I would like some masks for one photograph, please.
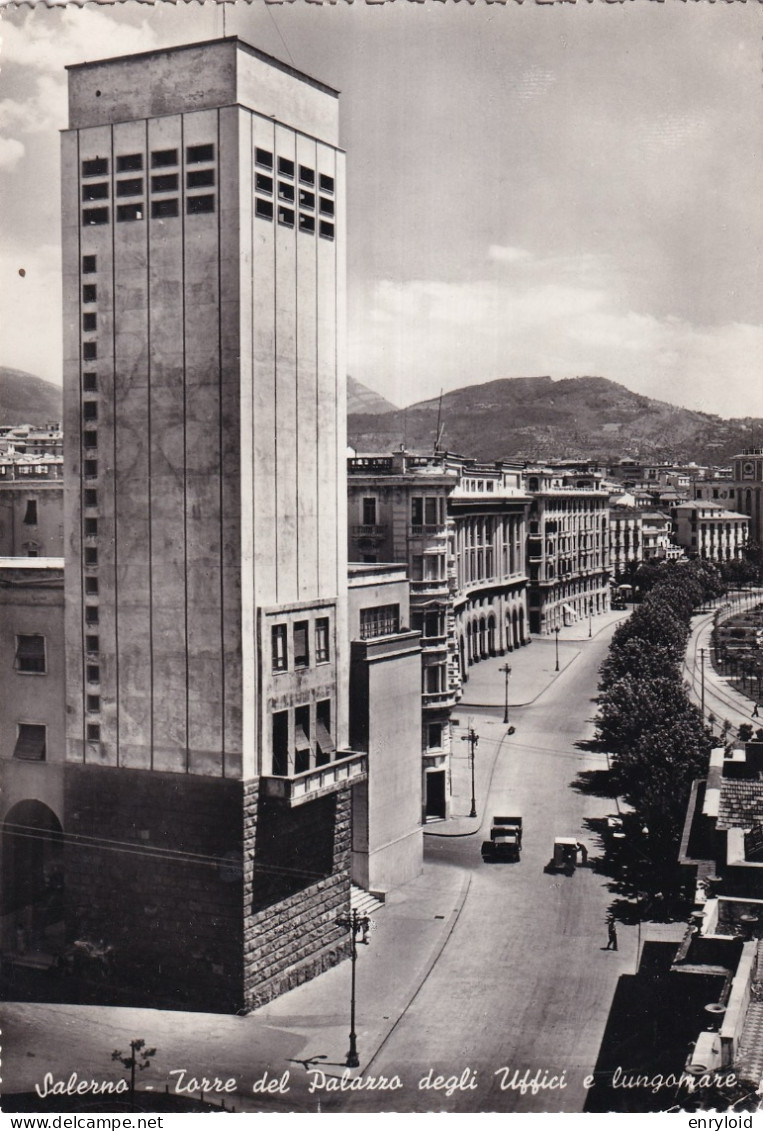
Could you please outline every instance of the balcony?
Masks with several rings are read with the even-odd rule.
[[[273,776],[262,776],[261,781],[264,796],[285,802],[288,807],[292,808],[329,794],[359,783],[367,779],[367,754],[340,750],[337,759],[322,766],[289,777]]]
[[[363,525],[354,525],[352,528],[352,535],[356,538],[364,537],[385,538],[387,531],[387,524],[365,524]]]
[[[420,538],[429,537],[443,537],[447,535],[447,528],[445,524],[412,524],[410,528],[411,536]]]
[[[438,595],[446,600],[451,592],[450,581],[446,578],[440,579],[429,579],[410,581],[411,596]]]
[[[456,688],[443,691],[422,693],[422,704],[423,708],[436,708],[441,709],[454,707],[458,699]]]

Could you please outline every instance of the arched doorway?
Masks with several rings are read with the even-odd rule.
[[[488,653],[491,657],[496,655],[496,639],[495,641],[496,632],[495,617],[490,614],[487,624],[487,641]]]
[[[480,618],[479,625],[479,659],[483,659],[486,658],[487,652],[487,645],[486,622],[484,616]]]
[[[2,951],[38,965],[51,961],[62,951],[64,943],[64,894],[63,839],[61,824],[53,811],[39,800],[24,800],[13,806],[6,816],[2,828]]]
[[[512,613],[512,633],[513,647],[515,648],[519,647],[521,641],[518,628],[518,615],[517,610],[515,607]]]
[[[463,634],[459,634],[459,658],[461,678],[462,682],[466,682],[467,678],[465,656],[465,643]]]
[[[466,628],[467,661],[470,666],[473,662],[473,635],[471,622],[468,622]]]
[[[526,642],[525,629],[525,624],[524,609],[520,607],[519,614],[519,641],[522,645]]]

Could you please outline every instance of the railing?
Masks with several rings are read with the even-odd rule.
[[[412,524],[410,529],[412,537],[437,536],[445,536],[447,532],[446,524]]]
[[[382,537],[386,535],[387,529],[387,524],[364,524],[362,525],[356,525],[352,527],[353,536],[358,537],[366,537],[371,536]]]
[[[363,753],[340,751],[337,759],[329,763],[289,777],[279,776],[263,776],[261,780],[265,796],[285,801],[291,808],[319,797],[339,790],[350,784],[357,784],[367,778],[367,755]]]
[[[450,689],[445,691],[431,692],[424,692],[422,695],[422,703],[424,707],[443,707],[454,706],[457,701],[457,693],[455,689]]]

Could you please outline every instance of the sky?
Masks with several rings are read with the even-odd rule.
[[[275,3],[225,4],[225,30],[340,90],[341,142],[348,155],[348,373],[397,404],[409,404],[463,386],[504,377],[597,375],[649,396],[724,416],[763,415],[763,249],[760,4],[654,2],[563,4],[437,2]],[[0,25],[0,363],[61,382],[59,130],[66,126],[66,64],[216,37],[224,33],[221,4],[128,4],[5,8]]]

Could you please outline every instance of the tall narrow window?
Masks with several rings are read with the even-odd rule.
[[[293,628],[294,654],[294,659],[295,667],[307,667],[309,662],[308,622],[306,620],[299,622],[295,622]]]
[[[324,663],[328,662],[330,658],[329,639],[329,618],[317,618],[315,624],[315,653],[316,663]]]
[[[295,774],[306,772],[310,769],[311,746],[310,735],[310,710],[309,706],[295,708]]]
[[[377,501],[375,497],[368,497],[363,499],[363,525],[375,525],[377,521]]]
[[[37,499],[28,499],[27,501],[25,513],[23,521],[25,525],[37,525],[38,521]]]
[[[287,625],[274,625],[271,631],[272,657],[272,667],[274,671],[286,671],[288,662],[287,659]]]
[[[275,776],[288,776],[288,711],[273,712],[272,719],[272,771]]]
[[[412,497],[411,502],[411,519],[412,525],[417,526],[423,525],[423,505],[424,501],[422,497]]]
[[[316,765],[323,765],[331,761],[336,751],[336,746],[331,733],[331,700],[323,700],[316,703]]]

